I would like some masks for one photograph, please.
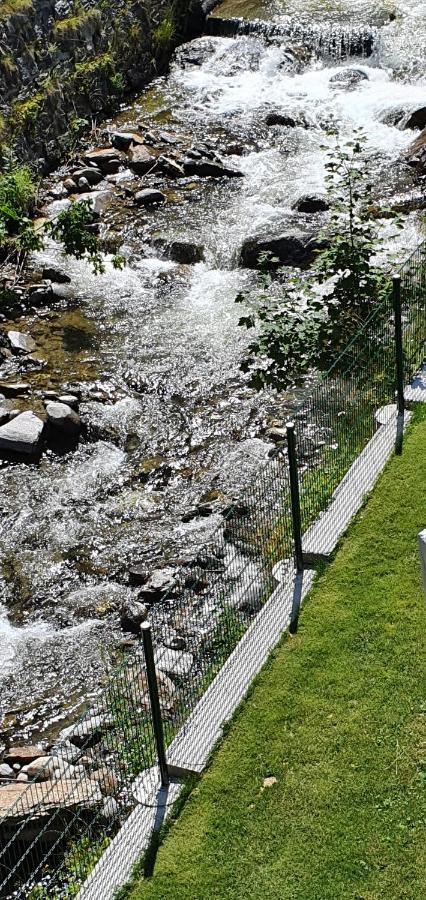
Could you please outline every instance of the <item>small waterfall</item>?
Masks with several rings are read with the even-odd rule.
[[[258,20],[246,20],[242,18],[233,18],[227,19],[207,17],[205,33],[209,36],[220,37],[230,37],[258,35],[264,38],[266,42],[275,43],[285,39],[302,44],[319,58],[339,60],[355,56],[366,58],[372,55],[377,35],[377,28],[365,26],[347,26],[333,23],[321,25],[312,24],[308,26],[297,23],[289,19],[285,23],[280,23]]]

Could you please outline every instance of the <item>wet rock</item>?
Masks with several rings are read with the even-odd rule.
[[[69,177],[64,180],[63,185],[66,190],[68,194],[72,194],[76,192],[77,190],[77,183],[73,178]]]
[[[223,177],[244,177],[243,173],[235,169],[229,168],[220,163],[203,159],[199,161],[186,157],[183,164],[183,168],[186,175],[192,176],[220,178]]]
[[[144,563],[134,563],[129,569],[129,581],[131,585],[138,586],[144,585],[148,581],[149,577],[149,573]]]
[[[41,747],[33,745],[28,745],[26,746],[11,746],[5,755],[5,762],[12,766],[12,765],[17,764],[21,766],[27,765],[37,759],[45,753]]]
[[[103,180],[103,176],[100,170],[94,167],[91,167],[87,167],[81,168],[75,171],[72,176],[73,181],[77,182],[79,185],[80,179],[84,179],[91,186],[95,186]]]
[[[102,191],[98,191],[90,193],[84,193],[80,195],[78,202],[87,201],[90,205],[90,207],[95,216],[100,217],[105,211],[105,209],[112,196],[112,189]]]
[[[30,389],[30,385],[26,383],[22,382],[0,382],[0,390],[6,398],[13,397],[21,396],[27,393]]]
[[[252,237],[246,240],[242,247],[240,255],[240,265],[247,268],[256,269],[260,267],[259,258],[266,253],[277,259],[278,263],[271,263],[269,267],[273,269],[281,266],[288,266],[305,267],[313,261],[314,255],[310,237],[302,236],[298,237],[292,234],[282,234],[275,236]]]
[[[124,151],[128,151],[131,146],[140,145],[144,144],[144,137],[140,134],[136,132],[113,132],[110,136],[111,142],[116,149]]]
[[[159,166],[161,170],[167,177],[174,178],[180,178],[185,176],[185,172],[183,168],[175,161],[171,159],[164,156],[160,156],[157,161]]]
[[[200,160],[202,159],[202,155],[199,151],[192,148],[187,151],[186,156],[189,159],[196,160]]]
[[[13,404],[11,400],[7,401],[5,400],[0,402],[0,426],[1,426],[10,421],[10,413],[14,411]]]
[[[69,406],[63,402],[48,401],[46,404],[46,411],[49,423],[56,430],[62,434],[72,437],[76,437],[80,433],[81,427],[81,420],[77,413]]]
[[[43,279],[51,281],[57,284],[67,284],[71,283],[71,278],[61,269],[54,267],[45,267],[42,272]]]
[[[413,111],[401,120],[399,127],[405,129],[417,129],[421,130],[426,128],[426,106],[425,106]]]
[[[134,196],[134,200],[137,205],[142,206],[149,206],[155,204],[162,203],[166,201],[166,197],[161,191],[147,188],[137,192]]]
[[[421,133],[409,147],[405,155],[408,164],[417,170],[420,175],[426,174],[426,129],[421,132]]]
[[[12,351],[16,353],[22,352],[25,353],[32,353],[36,348],[36,343],[29,335],[16,331],[9,331],[7,335]]]
[[[44,423],[32,411],[28,411],[19,414],[12,420],[0,427],[0,449],[10,453],[21,453],[31,455],[35,455],[38,451],[44,427]]]
[[[51,285],[46,285],[42,286],[39,286],[29,289],[29,292],[32,304],[36,305],[48,303],[53,299],[53,291]]]
[[[133,599],[127,599],[122,604],[120,612],[120,624],[123,630],[132,634],[140,635],[140,625],[148,618],[148,609],[146,605]]]
[[[193,656],[191,653],[179,651],[168,648],[161,648],[155,652],[155,662],[158,669],[168,675],[183,676],[189,674],[193,664]]]
[[[268,127],[276,126],[280,126],[294,128],[297,124],[296,120],[291,116],[287,114],[283,113],[275,112],[271,112],[266,116],[265,123]]]
[[[195,264],[204,260],[204,246],[187,241],[181,241],[177,240],[168,242],[163,239],[157,239],[154,243],[156,248],[161,251],[166,258],[171,260],[180,264]]]
[[[369,80],[367,73],[363,70],[349,67],[345,67],[330,78],[330,84],[350,88],[365,80]]]
[[[79,178],[77,186],[78,190],[79,191],[85,193],[91,190],[91,187],[89,181],[85,178]]]
[[[169,567],[164,567],[166,568],[155,570],[152,574],[141,590],[140,595],[146,602],[151,603],[157,602],[162,600],[169,596],[174,596],[178,584],[176,570]]]
[[[155,167],[157,161],[155,156],[144,146],[135,146],[130,149],[129,154],[129,166],[136,175],[145,175]]]
[[[169,145],[175,145],[181,142],[179,140],[175,135],[173,135],[168,132],[161,131],[158,136],[160,141]]]
[[[96,149],[86,152],[83,157],[85,163],[92,164],[100,170],[103,175],[109,174],[113,174],[117,172],[124,157],[118,149],[112,147],[110,148]]]
[[[326,197],[315,195],[304,195],[297,200],[293,207],[297,211],[310,214],[320,212],[327,211],[330,209],[330,205]]]

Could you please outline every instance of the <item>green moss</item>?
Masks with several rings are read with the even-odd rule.
[[[33,0],[2,0],[0,8],[0,21],[4,20],[16,14],[21,14],[25,12],[30,12],[33,8]]]
[[[57,21],[54,27],[53,32],[54,39],[59,41],[68,40],[75,38],[82,34],[83,30],[90,25],[96,26],[101,24],[102,18],[99,10],[89,10],[68,18]]]
[[[44,93],[39,92],[28,99],[23,101],[16,101],[12,106],[9,118],[9,125],[13,133],[26,130],[33,131],[35,127],[41,112],[44,99]]]

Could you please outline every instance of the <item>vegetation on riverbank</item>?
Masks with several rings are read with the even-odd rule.
[[[171,828],[158,854],[153,878],[137,881],[120,895],[133,900],[194,900],[229,898],[257,900],[351,900],[355,897],[418,900],[425,895],[425,728],[424,705],[425,612],[416,545],[417,532],[423,527],[426,502],[426,416],[423,409],[416,411],[415,425],[407,436],[403,456],[393,458],[366,508],[357,519],[337,556],[315,588],[302,612],[297,636],[285,639],[264,671],[233,724],[208,773],[194,791],[182,815]]]

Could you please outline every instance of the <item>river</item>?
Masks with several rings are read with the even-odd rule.
[[[254,273],[238,267],[238,253],[245,238],[262,230],[298,229],[301,215],[292,208],[299,196],[324,190],[325,147],[331,146],[330,125],[349,138],[355,126],[365,129],[370,166],[379,201],[412,191],[411,173],[399,160],[414,134],[389,124],[389,112],[397,106],[408,110],[425,104],[426,5],[409,0],[373,4],[368,0],[343,0],[337,3],[266,0],[225,0],[213,16],[259,18],[282,28],[222,37],[205,36],[178,50],[170,71],[104,127],[125,128],[139,122],[179,135],[186,144],[209,141],[244,178],[196,181],[171,190],[166,204],[150,214],[124,205],[115,186],[103,223],[129,260],[123,272],[115,271],[107,257],[105,274],[96,277],[85,263],[63,258],[58,247],[49,245],[37,261],[65,267],[72,280],[67,302],[14,320],[14,326],[33,335],[39,354],[49,365],[29,375],[34,392],[76,381],[83,386],[82,414],[89,425],[89,439],[67,455],[44,454],[38,464],[8,464],[0,468],[0,699],[6,738],[18,741],[50,738],[74,717],[116,660],[121,635],[117,609],[132,592],[127,576],[130,564],[141,561],[150,569],[189,563],[221,522],[220,505],[238,496],[272,448],[267,427],[282,423],[293,397],[254,393],[238,368],[247,336],[236,326],[242,309],[233,303],[238,292],[254,285]],[[153,238],[188,240],[204,246],[204,262],[183,266],[155,255]],[[420,217],[412,212],[399,236],[388,223],[389,246],[401,260],[420,239]],[[347,60],[333,49],[362,27],[374,37],[372,56]],[[305,123],[293,129],[267,128],[265,114],[279,108]],[[349,64],[366,75],[350,89],[330,80]],[[200,502],[211,503],[210,516],[188,516]],[[289,53],[295,46],[309,47],[309,56]]]

